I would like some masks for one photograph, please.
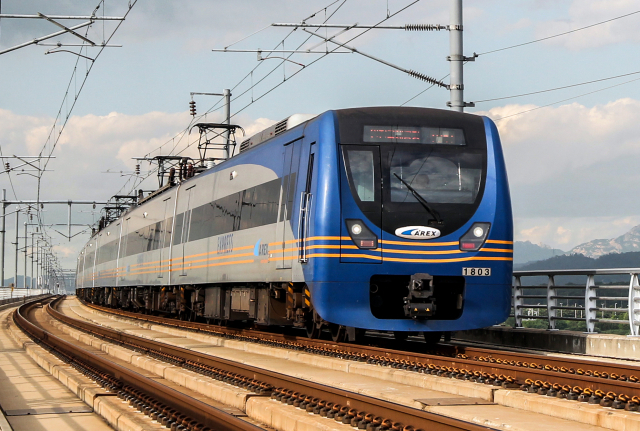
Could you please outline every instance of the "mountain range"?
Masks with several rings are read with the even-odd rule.
[[[585,243],[579,245],[573,248],[569,253],[576,254],[582,254],[589,257],[599,257],[604,255],[617,253],[636,252],[640,251],[640,225],[636,226],[626,233],[616,238],[610,239],[598,239]]]
[[[566,252],[562,250],[553,248],[544,244],[534,244],[528,241],[518,241],[514,242],[514,265],[519,268],[529,263],[550,259],[556,256],[569,255],[582,255],[589,258],[598,258],[606,255],[627,253],[640,252],[640,225],[634,227],[626,233],[615,238],[609,239],[596,239],[579,245]],[[640,262],[637,264],[632,266],[640,266]]]
[[[539,261],[551,258],[555,256],[567,254],[562,250],[553,248],[544,244],[535,244],[528,241],[514,241],[514,265],[520,265],[535,261]]]

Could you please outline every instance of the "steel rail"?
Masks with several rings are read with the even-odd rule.
[[[233,336],[256,337],[263,341],[271,341],[283,343],[298,344],[303,348],[318,349],[329,349],[344,354],[365,355],[371,358],[387,358],[390,365],[401,361],[435,365],[439,367],[473,371],[488,374],[512,376],[518,385],[525,384],[529,380],[547,382],[614,393],[640,397],[640,383],[572,373],[570,371],[589,370],[610,375],[614,374],[637,377],[640,381],[640,366],[592,361],[579,359],[554,357],[525,353],[469,347],[453,346],[442,346],[443,353],[449,356],[401,351],[384,347],[366,346],[347,343],[339,343],[260,331],[235,329],[208,325],[203,323],[180,321],[173,319],[128,312],[95,305],[83,301],[83,304],[102,311],[144,321],[199,331],[216,332]],[[555,371],[543,368],[546,367],[566,368],[566,372]],[[518,362],[522,365],[509,365],[506,361]]]
[[[466,430],[470,431],[491,430],[491,427],[474,424],[433,413],[352,392],[248,365],[208,355],[172,345],[131,335],[101,326],[72,318],[61,313],[53,307],[47,307],[50,315],[68,325],[73,326],[93,335],[118,341],[124,344],[134,344],[142,348],[160,352],[164,354],[176,357],[199,364],[210,366],[230,372],[243,375],[250,379],[259,380],[275,388],[280,388],[315,398],[321,399],[353,409],[370,413],[383,418],[387,418],[413,428],[432,431],[457,430]]]
[[[16,325],[33,337],[57,351],[89,364],[112,376],[116,379],[144,393],[151,394],[160,401],[191,417],[204,425],[217,430],[234,431],[264,431],[262,428],[237,418],[197,399],[191,397],[181,392],[166,386],[154,380],[112,362],[105,358],[87,351],[54,335],[29,321],[27,317],[29,309],[45,301],[36,300],[23,305],[16,310],[13,315]],[[48,305],[46,309],[52,309]]]

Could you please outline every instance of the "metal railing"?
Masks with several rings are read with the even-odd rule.
[[[50,292],[46,289],[33,289],[15,288],[13,289],[9,287],[0,287],[0,305],[2,305],[4,300],[15,298],[19,298],[31,296],[36,296],[45,294]]]
[[[530,271],[514,271],[512,303],[516,327],[523,327],[523,320],[547,320],[548,329],[558,329],[558,322],[585,322],[585,332],[596,333],[596,323],[620,325],[628,325],[630,335],[639,336],[640,328],[640,289],[639,280],[640,268],[623,268],[617,269]],[[531,284],[523,284],[527,280]]]

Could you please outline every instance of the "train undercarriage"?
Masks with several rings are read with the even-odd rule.
[[[131,287],[102,287],[78,289],[77,295],[83,300],[93,304],[145,314],[162,315],[188,321],[200,321],[217,325],[298,327],[305,329],[309,338],[320,338],[324,330],[329,332],[333,341],[358,341],[364,334],[364,330],[329,323],[320,317],[313,307],[308,289],[304,283],[258,283],[251,285],[244,285],[236,287],[222,286],[202,286],[186,285],[174,287],[147,286]]]
[[[330,336],[334,342],[362,342],[366,330],[326,322],[314,309],[308,288],[305,283],[257,283],[233,287],[218,285],[201,286],[197,285],[185,285],[174,287],[146,286],[130,287],[108,287],[82,288],[77,290],[78,297],[84,301],[94,304],[143,314],[158,315],[189,321],[198,321],[216,325],[242,327],[291,327],[305,329],[308,337],[314,339]],[[439,332],[425,332],[424,337],[428,345],[436,344],[443,334]],[[395,331],[394,336],[397,340],[405,340],[410,333]],[[450,333],[445,333],[445,340],[450,338]]]

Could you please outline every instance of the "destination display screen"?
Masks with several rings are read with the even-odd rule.
[[[389,126],[375,126],[365,125],[363,133],[363,142],[384,143],[403,143],[424,144],[447,145],[466,145],[465,141],[464,134],[462,129],[427,127],[411,127]]]

